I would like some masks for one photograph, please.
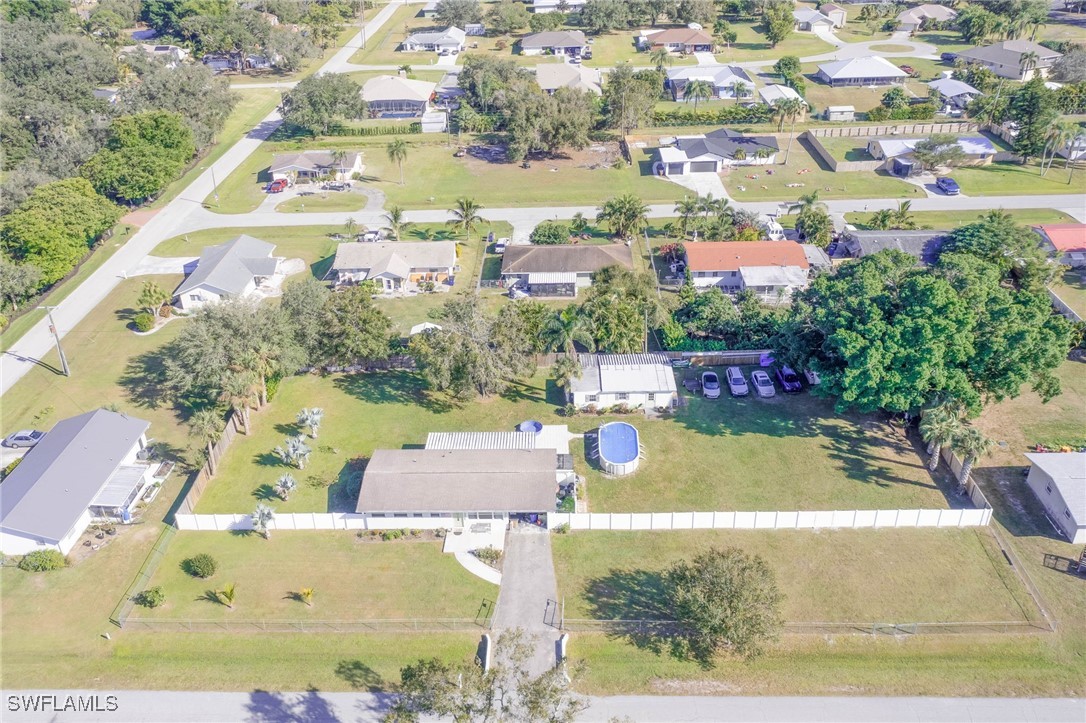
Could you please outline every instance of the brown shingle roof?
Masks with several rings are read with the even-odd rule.
[[[546,512],[554,509],[556,501],[556,449],[461,450],[404,449],[400,450],[376,450],[367,465],[361,485],[357,507],[357,512]]]
[[[633,269],[631,249],[623,244],[609,244],[607,245],[569,245],[547,246],[523,245],[507,247],[503,257],[501,274],[518,274],[556,272],[591,273],[610,266],[618,265]]]
[[[688,264],[691,271],[736,271],[743,267],[776,266],[794,266],[807,269],[809,265],[805,252],[800,244],[790,241],[759,241],[755,242],[692,242],[685,245]]]

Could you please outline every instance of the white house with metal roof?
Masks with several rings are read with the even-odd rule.
[[[37,549],[55,549],[67,555],[93,520],[129,521],[144,493],[154,481],[152,467],[141,459],[147,443],[148,422],[104,409],[100,409],[58,422],[26,455],[0,486],[0,552],[10,555],[22,555]]]
[[[716,65],[714,66],[693,66],[668,69],[665,84],[675,101],[687,101],[685,90],[688,84],[694,81],[706,81],[713,87],[713,99],[735,99],[738,92],[741,98],[754,98],[755,83],[750,73],[738,66]]]
[[[582,367],[582,377],[571,380],[571,388],[567,395],[570,402],[580,409],[592,404],[598,408],[607,408],[625,403],[629,408],[670,408],[677,398],[677,389],[674,372],[667,357],[662,354],[647,353],[643,354],[583,354],[578,357]]]
[[[848,86],[885,85],[904,82],[908,76],[903,70],[884,58],[877,56],[868,56],[824,63],[818,66],[817,78],[833,87]]]
[[[1029,453],[1025,455],[1032,464],[1027,477],[1027,483],[1044,508],[1049,519],[1074,544],[1086,543],[1086,453],[1079,452]]]
[[[458,53],[463,50],[466,36],[465,30],[451,26],[442,30],[436,31],[416,33],[408,36],[401,44],[398,50],[408,52],[435,52]]]
[[[223,299],[244,297],[253,293],[259,287],[278,273],[282,258],[272,256],[275,245],[243,234],[220,245],[204,248],[196,267],[174,291],[177,306],[183,310],[190,311],[209,303],[217,302]]]
[[[425,114],[437,87],[436,83],[412,79],[396,75],[378,75],[366,81],[361,92],[362,98],[366,101],[368,114],[373,117],[420,117]]]
[[[758,89],[758,94],[764,103],[771,106],[782,100],[789,100],[793,99],[798,100],[805,105],[808,105],[801,95],[794,89],[788,86],[776,84],[771,84]]]
[[[425,241],[421,242],[347,242],[338,245],[331,271],[337,285],[351,285],[367,280],[375,280],[385,293],[411,292],[419,290],[419,285],[425,282],[433,283],[436,290],[454,283],[456,267],[456,243],[451,241]]]
[[[477,432],[432,432],[428,434],[424,449],[451,450],[528,450],[543,449],[554,450],[556,456],[555,465],[556,482],[562,484],[573,480],[573,458],[570,452],[569,441],[577,435],[572,435],[566,425],[538,425],[537,431]]]

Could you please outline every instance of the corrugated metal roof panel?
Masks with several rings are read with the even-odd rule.
[[[536,435],[529,432],[430,432],[427,437],[425,448],[439,450],[531,450],[536,448]]]

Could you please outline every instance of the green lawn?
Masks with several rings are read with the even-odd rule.
[[[819,137],[819,142],[837,161],[868,161],[875,160],[867,153],[867,144],[870,139],[862,137]]]
[[[833,33],[843,41],[851,43],[864,42],[869,42],[888,39],[892,34],[879,29],[871,30],[866,23],[862,22],[855,18],[851,18],[846,24],[845,28],[836,28]]]
[[[911,39],[921,42],[932,44],[937,46],[940,54],[944,52],[958,52],[975,47],[975,44],[964,41],[958,32],[953,30],[944,30],[942,31],[927,31],[913,34]]]
[[[347,211],[364,211],[369,199],[364,195],[355,191],[320,191],[306,196],[298,196],[275,206],[277,212],[324,212]]]
[[[793,32],[775,47],[771,47],[758,24],[744,21],[731,22],[731,28],[737,32],[737,41],[715,55],[720,63],[742,62],[764,60],[775,60],[787,55],[803,57],[830,52],[834,49],[832,45],[821,40],[811,33],[801,32]]]
[[[482,608],[484,620],[497,594],[497,588],[463,569],[451,554],[442,554],[440,541],[374,541],[370,538],[360,539],[354,531],[274,531],[269,541],[256,534],[243,535],[220,532],[181,532],[175,537],[149,585],[162,587],[167,601],[157,609],[135,607],[133,617],[202,620],[298,620],[343,620],[426,618],[476,619]],[[182,561],[200,553],[210,554],[218,563],[216,574],[207,580],[190,576],[182,568]],[[238,597],[233,610],[207,597],[206,593],[236,583]],[[292,595],[303,588],[314,588],[313,607],[308,607]],[[424,589],[430,594],[417,594]]]
[[[1086,276],[1081,269],[1066,269],[1058,278],[1057,282],[1050,287],[1057,293],[1064,302],[1082,318],[1086,318]],[[1050,223],[1054,222],[1046,220],[1042,222]]]
[[[593,56],[591,60],[585,61],[585,65],[604,68],[611,68],[622,63],[630,63],[636,66],[648,66],[652,64],[648,52],[637,50],[636,41],[638,33],[635,29],[624,31],[614,31],[599,35],[593,37],[592,52]],[[671,58],[671,66],[676,67],[696,64],[696,58],[692,55],[685,56],[674,53]],[[667,27],[661,23],[661,28]]]
[[[395,50],[406,37],[422,28],[436,26],[438,20],[416,17],[422,7],[414,4],[408,4],[397,10],[376,32],[367,38],[366,48],[358,50],[350,59],[350,63],[372,65],[398,65],[407,64],[418,67],[434,63],[438,57],[436,53],[415,53],[399,52]]]
[[[662,574],[670,565],[712,547],[738,547],[764,558],[775,574],[784,599],[781,612],[787,622],[922,622],[1021,621],[1030,609],[1027,593],[1000,554],[987,530],[888,529],[884,530],[790,531],[773,530],[751,531],[711,530],[614,532],[584,531],[553,537],[555,564],[567,618],[606,619],[675,619],[668,608]]]
[[[912,48],[912,46],[892,43],[881,43],[870,46],[871,50],[879,52],[892,53],[898,53],[909,52]]]
[[[1068,185],[1068,173],[1061,168],[1054,168],[1044,176],[1039,175],[1039,166],[1034,162],[1024,165],[1007,162],[998,162],[985,166],[956,168],[953,172],[954,179],[959,183],[963,194],[972,196],[999,195],[1073,194],[1081,192],[1082,184],[1081,177]]]
[[[983,215],[981,211],[971,210],[960,211],[923,211],[910,213],[917,224],[923,227],[938,229],[951,229],[974,222]],[[1025,210],[1006,210],[1020,224],[1031,225],[1049,223],[1063,223],[1074,222],[1073,218],[1062,212],[1049,209],[1029,209]],[[873,214],[867,213],[846,213],[845,220],[861,229],[870,229],[868,222]]]

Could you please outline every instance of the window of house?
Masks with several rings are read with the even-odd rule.
[[[1045,490],[1046,488],[1046,493],[1050,494],[1052,493],[1052,489],[1050,485],[1046,485]]]
[[[629,394],[627,393],[617,393],[616,395],[616,399],[620,401],[624,401],[629,399]]]
[[[654,393],[648,393],[647,396],[647,401],[651,402],[655,401],[656,394]]]
[[[598,400],[598,395],[587,395],[586,397],[586,401],[589,402],[597,402]]]
[[[1069,510],[1065,510],[1064,515],[1069,519],[1073,518],[1072,517],[1071,512],[1070,514]]]
[[[202,298],[197,294],[190,294],[190,300],[194,301],[198,301]]]

